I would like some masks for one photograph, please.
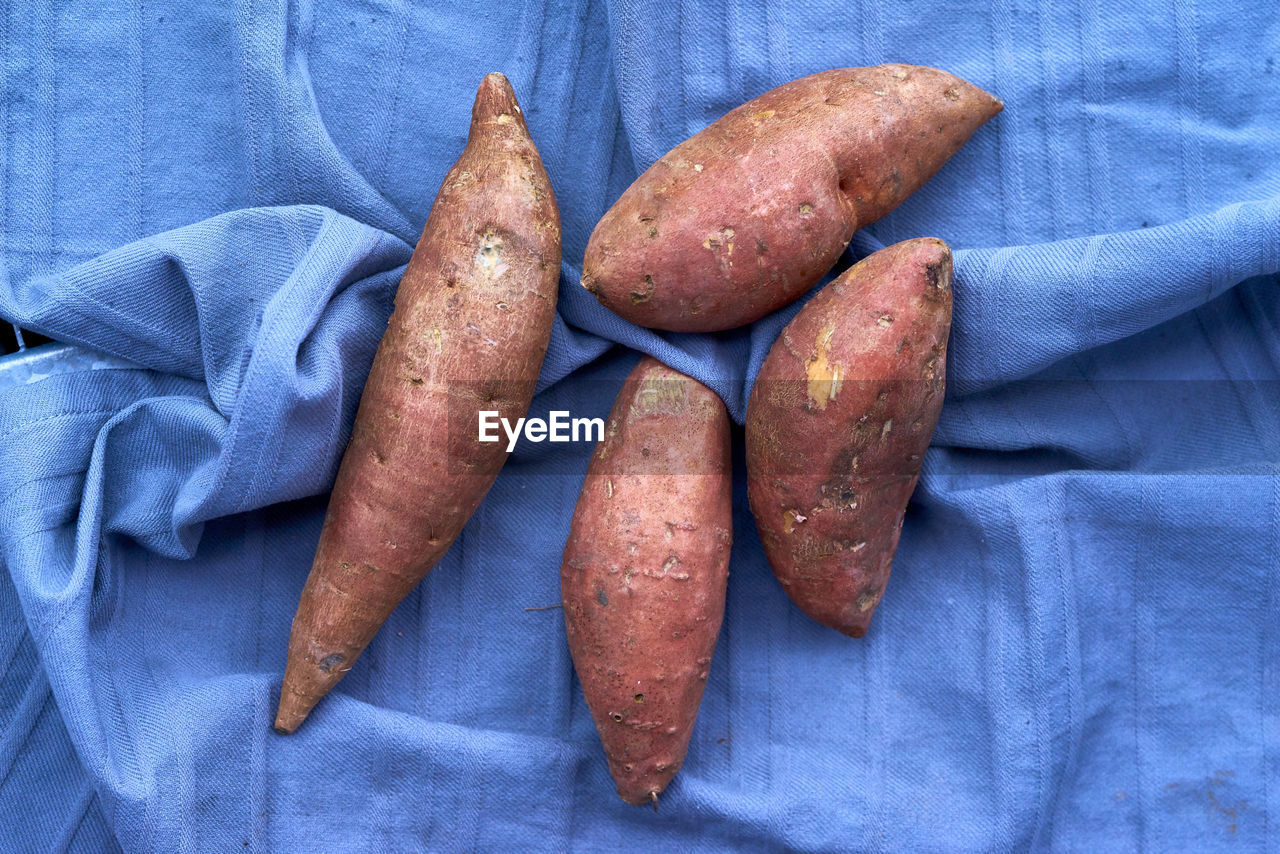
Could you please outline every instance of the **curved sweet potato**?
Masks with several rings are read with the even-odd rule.
[[[574,513],[561,569],[564,616],[572,658],[621,798],[632,804],[654,803],[684,761],[723,615],[732,534],[729,423],[723,402],[705,386],[647,356],[635,368],[615,401],[603,439],[596,448]]]
[[[639,325],[675,331],[698,332],[730,329],[755,320],[803,295],[832,267],[856,231],[885,215],[928,180],[1003,105],[988,93],[942,70],[906,65],[829,70],[784,84],[737,108],[666,154],[641,175],[601,219],[591,235],[583,263],[582,285],[615,313]]]
[[[942,406],[951,311],[951,252],[941,240],[925,238],[901,242],[871,255],[826,286],[789,323],[765,359],[749,398],[745,437],[750,503],[768,560],[788,595],[810,617],[855,638],[865,633],[886,586],[905,511]]]
[[[497,410],[512,422],[526,413],[549,340],[556,302],[560,259],[560,224],[553,191],[508,81],[500,74],[490,74],[482,81],[476,97],[467,148],[445,178],[396,295],[396,308],[380,343],[333,490],[315,559],[294,620],[275,729],[292,733],[314,706],[347,672],[389,614],[445,553],[490,487],[506,457],[505,443],[478,443],[478,410]]]

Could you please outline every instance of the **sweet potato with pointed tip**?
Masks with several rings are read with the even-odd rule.
[[[446,552],[491,486],[507,455],[504,442],[478,442],[478,410],[495,410],[513,422],[526,413],[550,336],[557,296],[560,258],[560,223],[553,191],[508,81],[500,74],[489,74],[477,91],[467,146],[445,178],[396,295],[396,307],[376,354],[332,493],[314,562],[293,623],[276,730],[292,733],[314,706],[348,671],[390,613]]]
[[[950,250],[940,239],[924,238],[895,244],[869,256],[823,288],[785,328],[766,357],[749,398],[745,433],[749,498],[767,558],[790,598],[812,619],[854,637],[862,637],[885,590],[904,515],[943,402],[952,299]]]
[[[631,185],[596,225],[584,255],[582,285],[615,313],[641,326],[688,332],[724,330],[747,324],[801,296],[829,271],[857,230],[883,217],[932,176],[979,127],[1002,109],[1002,102],[972,84],[941,70],[905,64],[824,71],[784,84],[736,108],[659,159]]]
[[[564,614],[570,651],[621,798],[631,804],[653,803],[683,764],[723,615],[732,534],[729,420],[722,400],[700,383],[645,356],[627,379],[608,418],[605,436],[595,450],[574,514],[561,568]]]

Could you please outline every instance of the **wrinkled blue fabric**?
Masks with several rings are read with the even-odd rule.
[[[0,851],[1264,851],[1280,849],[1280,304],[1280,16],[1265,5],[1209,0],[883,4],[818,2],[409,3],[402,0],[193,2],[12,2],[3,9],[0,316],[139,366],[62,374],[0,392]],[[565,238],[559,313],[531,414],[602,415],[640,350],[708,382],[741,424],[751,380],[794,305],[739,331],[673,335],[629,326],[576,286],[590,228],[642,168],[736,104],[806,72],[889,60],[941,66],[1001,96],[1007,108],[901,208],[857,235],[842,264],[909,236],[940,235],[957,250],[948,401],[907,519],[889,590],[866,639],[855,641],[812,623],[788,601],[766,565],[745,498],[740,430],[735,435],[735,539],[725,621],[686,763],[655,814],[617,800],[565,644],[559,601],[558,561],[591,446],[521,444],[446,559],[393,615],[353,670],[292,738],[270,732],[291,618],[318,538],[326,497],[396,285],[443,174],[461,151],[475,85],[491,69],[510,76],[557,193]]]

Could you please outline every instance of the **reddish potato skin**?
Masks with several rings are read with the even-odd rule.
[[[560,222],[553,191],[508,81],[500,74],[489,74],[478,87],[467,147],[445,178],[397,292],[395,309],[377,351],[331,496],[314,563],[293,623],[275,730],[292,733],[315,705],[347,672],[389,614],[444,554],[491,486],[506,457],[506,443],[478,443],[478,410],[491,409],[514,421],[526,413],[552,328],[560,266]]]
[[[604,438],[596,447],[573,517],[561,568],[564,615],[570,652],[621,798],[631,804],[655,803],[684,760],[723,616],[732,535],[729,419],[721,399],[700,383],[646,356],[630,374],[611,411]]]
[[[886,65],[824,71],[784,84],[739,107],[667,153],[636,180],[596,225],[584,255],[582,285],[615,313],[641,326],[684,332],[721,331],[751,322],[803,295],[834,265],[856,230],[884,216],[931,177],[1003,105],[990,94],[946,72],[921,66]]]
[[[789,323],[766,357],[749,399],[745,433],[749,499],[767,558],[789,597],[812,619],[853,637],[862,637],[885,590],[904,515],[943,402],[952,299],[950,250],[940,239],[924,238],[895,244],[869,256],[826,286]]]

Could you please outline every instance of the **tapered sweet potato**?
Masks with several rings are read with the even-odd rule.
[[[640,176],[601,219],[591,235],[583,263],[582,285],[617,314],[645,327],[694,332],[730,329],[755,320],[803,295],[831,268],[857,230],[884,216],[930,178],[1003,105],[988,93],[942,70],[906,65],[829,70],[784,84],[737,108],[666,154]]]
[[[634,369],[616,400],[602,439],[595,451],[574,513],[561,569],[564,616],[571,655],[621,798],[632,804],[655,803],[684,760],[723,615],[732,534],[729,423],[723,402],[705,386],[647,356]]]
[[[951,313],[951,252],[941,240],[928,238],[905,241],[872,254],[823,288],[786,327],[766,357],[749,398],[745,433],[750,503],[769,563],[790,597],[812,619],[854,637],[862,637],[885,590],[904,515],[943,402],[947,346]]]
[[[548,342],[556,303],[560,258],[560,224],[553,192],[510,85],[501,74],[489,74],[478,88],[467,147],[445,178],[396,295],[396,307],[379,346],[332,493],[315,560],[292,627],[276,730],[292,733],[314,706],[347,672],[389,614],[445,553],[490,487],[506,457],[505,442],[478,442],[478,410],[494,410],[513,421],[526,413]]]

